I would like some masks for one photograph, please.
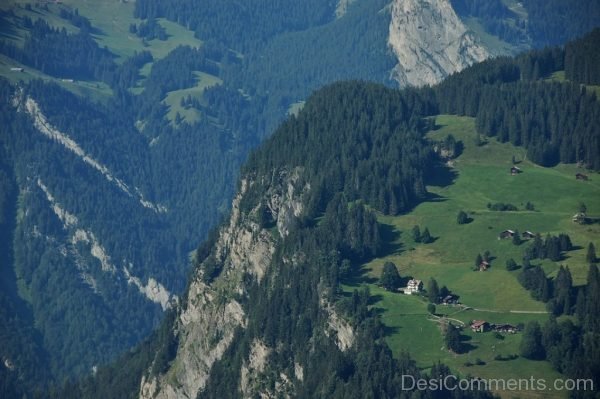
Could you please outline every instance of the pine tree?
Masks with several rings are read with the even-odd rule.
[[[511,258],[512,259],[507,260],[506,264],[506,268],[508,271],[512,271],[518,269],[518,266],[516,262]]]
[[[445,338],[446,348],[456,353],[462,353],[462,346],[460,333],[458,329],[453,325],[449,323],[446,333]]]
[[[457,216],[457,223],[460,225],[468,223],[468,216],[465,211],[460,210]]]
[[[594,244],[590,242],[588,245],[586,257],[587,262],[590,264],[595,263],[597,260]]]
[[[430,278],[430,279],[427,285],[427,292],[428,298],[431,303],[438,303],[440,294],[439,287],[437,282],[434,278]]]
[[[400,276],[398,272],[395,264],[391,262],[386,262],[383,267],[382,274],[380,279],[380,283],[383,288],[389,291],[395,291],[399,287],[400,283]]]
[[[482,256],[480,255],[482,254],[477,254],[475,261],[475,267],[478,268],[481,264],[483,260]]]
[[[522,357],[533,360],[542,360],[545,356],[545,352],[542,343],[542,334],[540,326],[537,321],[532,321],[527,324],[524,330],[520,346],[520,353]]]
[[[427,227],[426,227],[421,236],[421,242],[427,244],[432,242],[433,240]]]
[[[515,229],[512,239],[512,243],[515,245],[520,245],[522,241],[521,238],[520,234],[517,229],[516,231]]]
[[[421,241],[421,234],[420,229],[418,225],[415,225],[412,229],[412,237],[413,239],[416,243],[420,243]]]

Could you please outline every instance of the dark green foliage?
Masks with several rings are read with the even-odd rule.
[[[155,352],[155,356],[150,373],[151,376],[155,376],[160,373],[164,373],[168,367],[171,360],[173,360],[177,352],[178,342],[178,337],[173,328],[177,314],[173,311],[168,311],[165,316],[165,318],[160,327],[156,333],[157,337],[158,346]]]
[[[430,278],[426,287],[428,300],[431,302],[429,303],[435,303],[433,304],[439,303],[440,299],[440,292],[439,287],[437,282],[434,278]]]
[[[422,233],[420,238],[420,242],[426,244],[433,242],[433,238],[430,233],[428,228],[426,226]]]
[[[457,216],[457,223],[460,225],[465,224],[469,222],[469,218],[466,212],[460,210]]]
[[[138,25],[132,24],[129,29],[130,33],[134,33],[139,37],[144,39],[149,40],[157,39],[162,41],[167,40],[167,34],[165,29],[153,18],[142,22]]]
[[[589,270],[587,284],[578,290],[575,312],[578,324],[574,324],[569,318],[559,323],[553,317],[546,323],[542,331],[542,341],[547,359],[553,366],[557,370],[570,378],[592,379],[595,385],[600,381],[600,333],[600,308],[599,301],[600,277],[596,266],[592,265]],[[566,268],[562,273],[566,277],[570,277]]]
[[[575,292],[573,286],[572,276],[568,267],[566,268],[561,265],[557,274],[553,281],[553,297],[548,306],[551,311],[554,315],[571,314],[575,303]]]
[[[487,208],[493,211],[518,211],[518,209],[515,205],[511,204],[507,204],[499,202],[499,203],[488,204]]]
[[[519,23],[511,23],[510,19],[516,19],[517,16],[500,0],[481,1],[473,0],[451,0],[452,6],[459,15],[465,17],[475,17],[481,22],[486,31],[501,38],[501,39],[510,43],[518,44],[527,40],[527,34],[526,27]]]
[[[535,208],[534,204],[528,201],[525,206],[525,209],[529,211],[534,211],[535,209]]]
[[[89,79],[100,78],[108,70],[114,70],[113,55],[105,49],[101,49],[94,40],[88,30],[82,28],[78,34],[68,34],[64,28],[60,30],[52,27],[44,19],[38,19],[31,24],[30,35],[23,47],[18,47],[7,42],[0,41],[0,52],[27,65],[31,66],[53,76],[64,78],[79,79]]]
[[[506,269],[509,271],[513,271],[518,269],[519,267],[512,257],[511,259],[507,260],[506,263]]]
[[[597,258],[594,244],[590,242],[588,245],[587,250],[586,257],[586,261],[590,264],[597,262],[598,258]]]
[[[600,1],[596,0],[579,1],[575,2],[567,0],[524,0],[522,3],[527,11],[528,17],[527,29],[536,47],[561,44],[569,40],[585,34],[598,25],[598,20],[600,20]]]
[[[210,0],[204,1],[201,8],[192,0],[180,0],[167,2],[159,0],[141,0],[135,4],[134,15],[139,18],[148,19],[163,17],[178,22],[196,32],[196,36],[204,40],[211,39],[221,42],[228,46],[237,50],[247,51],[276,35],[288,31],[303,30],[326,22],[334,17],[335,2],[330,1],[322,1],[312,0],[299,3],[290,1],[278,2],[271,0],[260,0],[245,5],[229,0],[224,1]]]
[[[94,30],[89,19],[79,14],[79,10],[77,8],[73,10],[68,9],[64,8],[60,8],[59,14],[61,18],[65,19],[71,22],[75,26],[81,30],[87,32],[91,32]],[[31,27],[32,25],[30,21],[24,21],[24,25],[27,27]]]
[[[541,266],[537,265],[531,268],[524,268],[519,277],[519,281],[523,287],[530,291],[531,294],[534,299],[546,302],[552,297],[551,284]]]
[[[535,237],[534,240],[526,250],[526,255],[530,260],[535,259],[549,259],[553,261],[558,261],[562,259],[562,252],[573,250],[573,247],[570,238],[567,234],[562,233],[557,236],[553,236],[548,234],[543,241],[538,233]]]
[[[401,279],[395,264],[391,262],[386,262],[383,267],[381,276],[380,281],[380,285],[384,288],[389,291],[396,291],[400,284]]]
[[[417,225],[416,225],[412,228],[411,232],[413,240],[417,243],[420,243],[421,241],[421,234],[420,227]]]
[[[305,167],[306,180],[311,183],[313,198],[313,215],[323,210],[323,202],[330,199],[336,191],[343,191],[349,200],[362,199],[385,214],[397,214],[408,209],[425,196],[424,177],[432,162],[431,150],[422,137],[420,121],[414,117],[431,111],[431,104],[415,91],[394,91],[374,84],[353,82],[345,82],[328,86],[311,96],[298,117],[290,117],[263,146],[264,151],[252,154],[246,167],[262,174],[286,165]],[[322,134],[325,132],[336,132],[336,134]]]
[[[441,112],[472,116],[476,117],[477,131],[481,134],[495,137],[500,141],[524,146],[527,150],[527,158],[543,166],[553,166],[559,162],[572,163],[581,161],[591,169],[600,169],[599,133],[600,125],[596,122],[600,117],[600,104],[595,100],[595,96],[577,84],[540,82],[541,78],[564,67],[564,51],[556,48],[529,52],[514,60],[502,57],[475,65],[468,69],[447,79],[435,89]]]
[[[521,236],[517,229],[515,230],[512,237],[512,243],[515,245],[520,245],[522,242]]]
[[[600,85],[600,72],[597,65],[600,65],[600,51],[598,44],[600,41],[600,29],[597,28],[583,38],[569,43],[565,47],[565,77],[575,82],[592,85]]]
[[[542,335],[541,328],[538,322],[532,321],[527,324],[524,329],[520,346],[520,355],[528,359],[537,360],[541,360],[545,358],[545,351],[542,342]]]
[[[463,346],[461,342],[461,335],[459,329],[455,326],[450,323],[447,327],[446,332],[445,339],[446,348],[456,353],[461,353],[463,349]]]
[[[436,306],[432,303],[429,303],[427,306],[427,310],[430,314],[434,315],[436,310]]]
[[[339,251],[343,257],[348,259],[363,260],[375,256],[378,252],[381,245],[381,241],[378,224],[374,212],[367,209],[363,203],[354,203],[349,205],[344,195],[337,193],[328,205],[320,227],[320,233],[324,248],[330,246]]]

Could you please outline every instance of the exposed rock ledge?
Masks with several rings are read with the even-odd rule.
[[[433,85],[452,73],[459,71],[472,64],[483,60],[491,56],[490,52],[481,44],[474,34],[467,29],[452,8],[449,0],[393,0],[391,11],[392,15],[389,30],[388,44],[398,60],[398,64],[392,71],[392,77],[402,86],[414,86]]]
[[[140,398],[146,399],[155,398],[165,399],[186,398],[195,398],[206,384],[213,364],[220,359],[233,341],[236,328],[246,328],[246,313],[236,298],[246,294],[247,289],[245,276],[250,275],[260,282],[263,278],[275,250],[276,238],[267,230],[261,227],[254,221],[253,210],[246,214],[240,207],[243,196],[257,183],[244,178],[239,192],[233,200],[229,223],[221,229],[211,255],[223,266],[220,276],[209,285],[203,281],[202,268],[198,269],[190,285],[186,302],[180,304],[174,333],[178,338],[179,344],[176,356],[166,373],[156,376],[144,376],[140,385]],[[282,236],[288,232],[294,216],[298,216],[302,210],[302,197],[309,188],[301,182],[299,170],[290,173],[282,171],[260,181],[266,188],[268,205],[277,224],[279,232]],[[255,342],[253,356],[247,365],[245,386],[250,388],[253,375],[260,374],[269,349],[259,342]],[[289,385],[287,376],[280,376],[282,387]]]

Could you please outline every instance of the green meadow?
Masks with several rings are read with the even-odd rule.
[[[492,323],[519,324],[534,320],[544,323],[548,318],[544,304],[533,299],[516,279],[521,270],[507,271],[504,263],[512,257],[520,266],[527,242],[515,246],[510,239],[498,239],[499,233],[506,229],[535,232],[542,235],[568,233],[577,249],[567,253],[561,262],[534,260],[532,264],[542,264],[548,275],[553,276],[561,264],[570,267],[575,284],[583,284],[587,273],[586,250],[589,241],[600,246],[600,224],[580,225],[571,220],[581,201],[586,203],[590,217],[600,216],[600,175],[579,170],[575,165],[561,165],[551,168],[540,167],[528,161],[524,150],[488,137],[480,147],[475,144],[476,133],[473,118],[444,115],[436,116],[436,128],[427,135],[432,140],[443,140],[449,133],[464,144],[464,152],[436,175],[435,184],[427,187],[432,197],[405,215],[395,217],[379,215],[379,220],[390,233],[389,253],[366,264],[365,269],[370,278],[379,278],[383,264],[388,261],[394,262],[403,278],[412,277],[423,280],[424,284],[432,277],[458,295],[461,303],[472,309],[437,304],[436,317],[429,315],[425,298],[388,292],[370,283],[370,288],[375,300],[374,306],[380,313],[389,333],[386,339],[395,354],[408,350],[422,368],[428,368],[439,360],[463,375],[472,375],[485,378],[544,378],[549,381],[561,377],[547,362],[533,361],[518,357],[512,360],[495,360],[497,355],[505,357],[518,354],[521,334],[473,333],[468,327],[470,320],[485,320]],[[467,327],[462,331],[464,342],[470,349],[462,355],[451,353],[444,348],[442,327],[444,317],[455,324],[464,323]],[[564,392],[523,391],[519,392],[497,392],[504,397],[566,397]],[[414,225],[429,229],[435,241],[429,244],[414,243],[410,232]],[[473,270],[476,255],[489,250],[492,257],[491,268],[482,272]],[[495,202],[513,203],[520,210],[512,212],[490,211],[486,204]],[[457,212],[466,211],[473,221],[462,225],[457,224]],[[510,172],[513,156],[523,172],[513,177]],[[589,181],[575,180],[578,171],[588,174]],[[527,201],[535,206],[533,211],[525,211]],[[475,365],[479,359],[484,365]]]
[[[22,46],[28,32],[20,27],[20,19],[26,16],[34,20],[38,18],[44,19],[51,25],[58,28],[64,28],[71,33],[76,33],[79,29],[60,17],[60,8],[76,9],[89,20],[96,30],[93,36],[100,47],[106,47],[117,56],[117,63],[137,52],[150,51],[155,61],[164,57],[177,46],[184,45],[195,47],[202,46],[202,41],[194,36],[194,32],[164,18],[156,19],[165,29],[168,36],[167,40],[144,40],[129,32],[129,25],[142,22],[133,16],[134,2],[113,0],[63,0],[61,4],[48,3],[45,8],[36,6],[32,2],[25,0],[14,0],[0,4],[0,11],[12,10],[12,16],[6,16],[0,28],[0,38]],[[0,75],[14,82],[27,81],[38,78],[54,81],[74,93],[99,99],[105,99],[113,93],[105,83],[96,81],[84,81],[66,82],[52,77],[26,66],[20,65],[4,56],[0,56]],[[197,72],[198,82],[196,86],[191,88],[169,93],[164,102],[171,107],[168,117],[173,121],[178,111],[187,122],[197,121],[200,115],[195,111],[182,109],[179,105],[180,98],[189,94],[199,96],[206,87],[221,83],[220,78],[201,72]],[[148,63],[139,70],[141,78],[131,90],[138,95],[143,89],[143,82],[150,72],[153,63]],[[11,72],[10,67],[24,67],[25,71],[20,73]],[[31,4],[32,8],[28,10],[25,4]]]

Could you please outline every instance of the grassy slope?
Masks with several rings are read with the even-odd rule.
[[[587,204],[590,215],[600,215],[600,177],[594,173],[588,182],[575,181],[576,167],[571,165],[543,168],[528,162],[523,149],[491,140],[481,148],[474,145],[475,130],[473,118],[440,115],[437,119],[438,129],[428,134],[431,139],[441,139],[450,133],[465,144],[465,151],[454,163],[455,181],[451,184],[427,187],[438,198],[422,204],[406,215],[396,217],[380,216],[380,221],[399,233],[393,244],[400,249],[365,266],[371,277],[379,278],[384,261],[394,261],[403,277],[412,276],[426,281],[432,277],[459,295],[461,302],[482,311],[469,310],[456,313],[459,309],[438,305],[437,312],[467,323],[474,319],[515,324],[532,320],[546,321],[548,315],[511,313],[511,310],[545,312],[544,304],[533,300],[517,281],[519,271],[507,272],[504,261],[513,257],[519,264],[527,244],[516,246],[508,240],[497,240],[498,233],[505,229],[531,230],[543,234],[565,232],[571,236],[574,244],[583,248],[568,253],[562,264],[569,265],[577,285],[583,283],[586,275],[585,248],[589,242],[600,245],[600,225],[580,226],[570,220],[581,200]],[[495,361],[494,356],[517,354],[521,335],[507,335],[504,340],[496,339],[492,333],[474,334],[467,329],[462,332],[473,349],[466,354],[454,355],[443,349],[443,338],[437,323],[428,319],[425,300],[418,297],[389,293],[371,284],[371,290],[377,300],[375,306],[381,309],[383,320],[390,330],[388,341],[394,352],[409,351],[422,367],[429,367],[439,359],[464,375],[468,373],[486,378],[529,378],[531,374],[549,380],[560,377],[547,362],[535,362],[520,358],[509,361]],[[522,209],[528,200],[535,205],[536,211],[492,212],[485,207],[488,202],[510,202]],[[437,240],[431,244],[414,244],[409,231],[415,223],[428,228]],[[495,258],[488,272],[472,272],[475,255],[489,249]],[[459,210],[466,210],[474,219],[469,225],[458,225],[455,218]],[[509,170],[513,154],[519,161],[524,173],[511,177]],[[545,260],[542,265],[551,276],[557,270],[558,264]],[[485,366],[464,366],[465,362],[479,359],[487,362]],[[535,392],[520,392],[519,397],[537,396]],[[555,396],[564,396],[554,391]]]
[[[193,108],[186,109],[180,105],[181,99],[188,96],[199,98],[201,98],[205,89],[212,86],[222,84],[222,80],[219,78],[204,72],[195,72],[197,84],[193,87],[169,92],[163,102],[169,106],[169,110],[167,116],[172,122],[174,121],[177,113],[179,113],[182,118],[189,123],[193,123],[197,121],[201,118],[201,113],[197,110]]]
[[[168,41],[153,40],[145,42],[140,38],[129,33],[129,24],[141,22],[133,16],[134,3],[115,0],[62,0],[63,5],[49,4],[48,11],[34,6],[31,12],[25,9],[25,4],[32,2],[25,0],[15,0],[15,1],[0,3],[0,10],[12,10],[17,18],[8,17],[0,28],[0,39],[12,41],[20,46],[28,33],[19,27],[21,17],[27,16],[33,20],[43,18],[52,26],[64,28],[73,33],[79,30],[69,22],[59,17],[60,7],[68,7],[79,10],[80,15],[87,17],[98,31],[93,36],[101,47],[105,46],[118,57],[117,61],[122,60],[138,52],[146,50],[151,52],[155,60],[165,57],[171,50],[180,45],[198,47],[202,45],[202,41],[194,37],[194,33],[175,23],[162,19],[157,20],[164,27],[168,35]],[[23,66],[0,54],[0,74],[14,82],[25,81],[35,78],[55,81],[77,94],[99,98],[108,97],[113,93],[105,83],[93,81],[88,82],[80,81],[70,83],[61,81],[26,66],[24,73],[17,73],[10,71],[10,67]],[[209,86],[222,83],[217,77],[204,73],[198,72],[198,85],[192,88],[169,93],[165,101],[172,108],[168,116],[172,121],[177,111],[189,122],[196,121],[199,115],[193,110],[184,110],[179,107],[180,97],[191,95],[201,96],[203,89]],[[147,63],[140,71],[141,77],[147,77],[153,63]],[[132,91],[137,94],[142,90],[143,78]]]

